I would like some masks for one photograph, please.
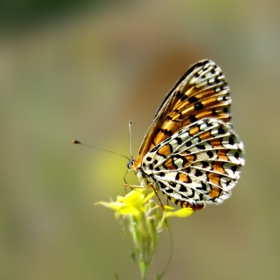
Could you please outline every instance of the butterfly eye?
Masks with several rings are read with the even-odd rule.
[[[130,159],[127,164],[127,168],[130,170],[133,165],[134,161],[133,159]]]

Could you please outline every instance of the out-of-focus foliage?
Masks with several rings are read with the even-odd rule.
[[[98,8],[103,5],[107,5],[115,1],[110,0],[22,0],[13,1],[7,0],[1,0],[0,9],[0,25],[2,32],[6,32],[11,31],[15,29],[20,29],[24,26],[30,26],[39,24],[52,20],[60,18],[69,14],[74,14],[82,11],[89,7],[93,9]]]

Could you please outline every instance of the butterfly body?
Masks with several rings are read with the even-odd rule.
[[[190,207],[195,210],[203,208],[207,204],[219,204],[230,196],[230,191],[236,184],[240,176],[240,169],[244,164],[244,148],[243,144],[235,133],[230,122],[231,117],[230,110],[231,100],[228,87],[221,70],[215,63],[209,60],[202,60],[192,66],[167,95],[159,108],[149,129],[140,147],[138,156],[135,160],[131,160],[128,165],[129,169],[135,172],[142,187],[152,187],[155,191],[159,190],[175,203],[183,207]]]

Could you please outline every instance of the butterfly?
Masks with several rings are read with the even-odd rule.
[[[137,176],[142,187],[152,188],[156,192],[161,191],[169,200],[182,207],[189,207],[195,210],[201,209],[207,204],[220,204],[231,195],[231,189],[235,187],[240,177],[241,167],[245,164],[244,155],[244,146],[232,127],[230,109],[231,103],[230,90],[220,67],[210,60],[201,60],[194,64],[189,69],[179,80],[166,96],[158,109],[152,122],[143,140],[135,160],[131,158],[128,163],[128,169],[133,171]]]

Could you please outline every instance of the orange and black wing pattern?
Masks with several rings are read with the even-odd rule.
[[[203,118],[183,128],[150,150],[144,157],[141,166],[143,177],[154,186],[154,189],[160,189],[168,198],[176,204],[182,207],[189,207],[195,210],[203,208],[207,204],[220,204],[231,195],[231,189],[234,188],[240,178],[241,168],[244,164],[244,148],[243,144],[231,127],[231,126],[215,118]]]
[[[231,100],[229,88],[221,69],[211,60],[202,60],[190,67],[165,98],[158,110],[140,148],[138,157],[130,162],[129,168],[135,171],[143,187],[150,185],[155,191],[160,190],[174,203],[183,207],[189,207],[195,210],[203,208],[207,204],[220,204],[231,195],[231,190],[237,183],[240,177],[241,167],[245,164],[244,157],[244,145],[233,129],[230,122],[231,118],[230,110]]]
[[[210,60],[201,60],[189,68],[189,69],[181,78],[167,95],[158,110],[151,125],[144,138],[140,148],[138,157],[134,165],[139,165],[144,155],[155,146],[178,131],[182,128],[200,119],[208,117],[219,119],[227,123],[231,120],[230,108],[231,100],[229,88],[220,67]]]

